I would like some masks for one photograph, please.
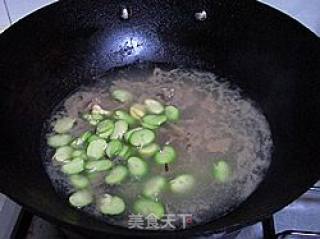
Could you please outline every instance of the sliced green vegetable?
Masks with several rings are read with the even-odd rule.
[[[128,167],[130,174],[137,177],[141,177],[147,174],[148,170],[148,165],[143,159],[136,157],[130,157],[128,160]]]
[[[143,147],[153,142],[155,138],[155,133],[152,131],[148,129],[140,129],[142,130],[138,130],[134,132],[133,132],[129,140],[129,141],[133,146],[142,147]]]
[[[159,164],[167,164],[171,163],[175,161],[177,156],[176,157],[176,152],[174,148],[171,146],[164,146],[162,150],[157,153],[156,153],[155,157],[155,161]]]
[[[90,182],[96,182],[94,181],[98,179],[97,178],[101,175],[101,172],[89,172],[87,171],[85,175],[86,175]]]
[[[144,105],[139,104],[135,104],[131,106],[129,110],[131,116],[136,119],[141,119],[146,114],[146,110]]]
[[[72,158],[73,148],[69,146],[65,146],[58,148],[55,153],[53,157],[53,159],[55,159],[57,161],[61,162],[65,162]]]
[[[122,142],[119,140],[111,140],[107,146],[106,151],[107,156],[111,159],[119,155],[122,150],[123,146]]]
[[[163,124],[167,121],[167,117],[164,115],[148,115],[143,118],[143,122],[147,124],[160,127]]]
[[[128,151],[124,154],[123,158],[126,159],[127,159],[133,156],[137,155],[137,149],[135,147],[129,146],[128,147]]]
[[[110,173],[105,178],[106,183],[110,185],[119,184],[125,180],[128,175],[128,169],[124,166],[120,165],[115,167],[110,171]]]
[[[75,123],[76,122],[75,119],[73,119],[69,117],[64,117],[62,118],[57,120],[54,125],[54,131],[61,134],[68,132],[70,130],[71,130]]]
[[[81,135],[81,136],[77,138],[72,141],[71,146],[76,149],[80,149],[85,147],[85,145],[88,140],[93,134],[91,131],[87,131],[85,132]]]
[[[139,149],[138,151],[141,156],[145,158],[149,158],[153,157],[156,153],[160,151],[160,148],[158,144],[154,143],[153,143],[149,145]]]
[[[72,157],[73,158],[79,158],[85,160],[87,159],[87,156],[85,151],[83,150],[75,150],[74,152],[73,150]]]
[[[56,134],[58,135],[53,135],[48,137],[47,142],[48,145],[55,148],[65,146],[71,142],[72,138],[72,136],[68,134]]]
[[[170,181],[170,188],[172,192],[178,193],[180,194],[190,192],[193,188],[195,184],[195,180],[193,176],[188,174],[183,174],[185,175],[181,175]]]
[[[74,160],[70,162],[69,162],[62,166],[62,172],[66,174],[77,174],[83,171],[84,169],[84,160],[80,159],[82,160]]]
[[[79,208],[85,207],[86,206],[93,202],[93,197],[91,192],[87,190],[81,190],[74,193],[69,197],[69,201],[72,206]]]
[[[127,159],[126,156],[129,150],[129,146],[123,144],[122,148],[118,155],[118,156],[123,158],[126,159]]]
[[[159,202],[155,202],[155,201],[149,199],[141,198],[136,201],[133,206],[134,211],[136,214],[140,214],[146,217],[151,215],[152,213],[157,219],[161,219],[164,216],[165,212],[164,206]]]
[[[113,121],[108,119],[100,122],[99,123],[97,126],[97,127],[96,131],[99,136],[100,137],[106,139],[110,137],[114,131],[115,125]]]
[[[144,128],[154,130],[159,128],[160,127],[156,125],[152,125],[142,121],[141,124]]]
[[[94,104],[96,105],[93,105],[91,113],[95,115],[97,115],[110,116],[112,115],[112,112],[107,110],[104,110],[100,105]]]
[[[133,132],[143,129],[144,128],[139,127],[137,128],[135,128],[128,131],[124,134],[124,138],[126,142],[129,142],[129,140]]]
[[[114,90],[112,93],[112,97],[116,100],[122,103],[124,103],[130,101],[132,98],[132,94],[129,92],[125,90],[119,89],[118,90]]]
[[[129,127],[129,126],[127,122],[123,120],[119,120],[115,122],[115,125],[113,133],[110,138],[113,139],[122,139],[124,134],[128,131]]]
[[[124,212],[125,208],[125,204],[123,200],[119,197],[117,196],[113,196],[109,194],[105,194],[100,200],[99,204],[100,204],[99,208],[102,213],[108,215],[118,215]]]
[[[118,120],[123,120],[127,122],[130,126],[132,126],[136,124],[136,119],[134,118],[126,112],[121,110],[116,110],[114,114],[114,118]]]
[[[71,175],[69,179],[70,179],[70,183],[77,189],[83,189],[88,187],[89,185],[89,181],[87,177],[83,175],[75,174],[73,175]]]
[[[77,138],[73,140],[70,145],[75,149],[80,149],[84,147],[84,142],[81,138]]]
[[[94,134],[88,138],[87,142],[90,143],[98,139],[101,139],[101,137],[97,136],[99,135]]]
[[[231,175],[231,171],[230,167],[225,161],[221,160],[216,163],[215,163],[212,171],[212,175],[220,182],[225,182],[229,179]]]
[[[86,163],[85,168],[91,172],[97,172],[109,170],[112,166],[113,165],[112,161],[108,160],[99,160],[97,161],[90,161]]]
[[[83,161],[87,159],[88,158],[78,157],[74,157],[73,159],[72,157],[72,161],[83,160]]]
[[[98,137],[103,139],[108,140],[110,136],[110,133],[108,132],[104,132],[106,133],[100,133],[99,132]]]
[[[84,142],[85,142],[94,134],[90,131],[87,131],[83,133],[80,137]]]
[[[159,101],[152,99],[146,99],[144,102],[148,111],[153,114],[160,114],[164,111],[164,107],[163,106]]]
[[[165,114],[169,122],[170,121],[175,122],[179,120],[180,116],[180,112],[178,108],[174,106],[166,106],[165,109]]]
[[[97,160],[103,157],[105,153],[106,147],[107,149],[107,144],[105,140],[103,139],[97,139],[89,143],[87,150],[87,156],[90,158]]]
[[[83,156],[84,153],[86,155],[85,151],[81,150],[75,150],[74,152],[73,150],[72,157],[72,158],[79,157]]]
[[[154,200],[158,198],[159,194],[167,189],[168,185],[167,179],[161,176],[154,176],[145,183],[143,191],[143,195]]]

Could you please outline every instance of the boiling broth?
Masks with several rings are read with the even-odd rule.
[[[166,71],[156,68],[152,74],[131,80],[130,75],[114,79],[110,82],[105,80],[97,81],[94,85],[81,87],[61,103],[52,114],[49,124],[62,116],[68,116],[76,119],[77,124],[71,131],[72,136],[77,136],[92,127],[79,117],[79,113],[87,110],[94,104],[99,104],[102,108],[110,110],[121,109],[128,109],[128,104],[121,104],[113,100],[109,93],[116,89],[123,89],[131,92],[134,96],[133,102],[142,103],[147,98],[157,99],[164,104],[177,106],[181,111],[181,116],[179,122],[172,124],[168,124],[158,130],[157,143],[163,145],[170,144],[176,149],[178,157],[175,163],[168,165],[167,169],[156,164],[151,158],[148,162],[150,172],[147,176],[139,180],[131,177],[119,186],[107,186],[104,179],[108,172],[99,173],[91,183],[96,199],[107,193],[120,196],[126,202],[126,210],[121,216],[108,216],[102,215],[94,204],[81,209],[85,212],[109,223],[126,227],[130,226],[130,215],[132,215],[132,205],[135,200],[140,197],[144,183],[152,176],[160,175],[170,180],[181,174],[192,174],[196,180],[194,188],[190,193],[183,195],[177,195],[168,190],[160,195],[158,200],[164,204],[166,213],[175,215],[186,214],[192,215],[192,222],[185,226],[193,226],[204,223],[224,215],[234,209],[254,191],[262,180],[270,164],[272,149],[271,133],[266,118],[250,99],[242,97],[239,89],[231,88],[227,81],[219,78],[215,74],[181,69]],[[61,165],[51,159],[54,153],[52,149],[48,147],[44,157],[45,166],[48,174],[56,190],[63,196],[67,198],[74,190],[67,178],[60,170]],[[212,175],[212,167],[219,159],[227,162],[231,168],[231,174],[226,182],[218,182]],[[180,216],[173,223],[175,227],[163,228],[168,229],[180,228],[184,225]],[[46,135],[52,135],[52,127],[45,127]]]

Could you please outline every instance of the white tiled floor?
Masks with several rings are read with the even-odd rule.
[[[0,33],[8,27],[9,27],[10,23],[4,6],[5,2],[6,1],[8,8],[8,9],[12,22],[13,23],[17,21],[30,13],[47,5],[57,1],[58,0],[0,0]]]
[[[9,20],[6,13],[4,4],[2,3],[4,2],[0,2],[0,34],[9,24]]]
[[[12,21],[14,22],[20,19],[30,13],[51,3],[55,2],[55,0],[6,0]]]
[[[288,14],[302,23],[319,36],[320,36],[320,0],[258,0],[265,3]]]

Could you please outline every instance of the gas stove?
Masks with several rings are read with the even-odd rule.
[[[282,239],[320,239],[320,222],[319,218],[320,212],[320,183],[318,183],[302,196],[298,199],[271,217],[264,221],[251,226],[246,227],[233,235],[226,238],[230,239],[267,239],[271,238]],[[40,218],[29,213],[5,196],[0,194],[0,239],[18,238],[37,239],[87,239],[80,235],[67,231]],[[320,0],[259,0],[262,2],[282,11],[299,21],[319,36],[320,36]],[[0,33],[12,24],[31,12],[45,5],[55,2],[57,0],[34,0],[30,1],[12,0],[0,0]],[[214,235],[208,238],[216,238]]]

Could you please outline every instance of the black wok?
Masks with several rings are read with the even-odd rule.
[[[320,126],[320,41],[314,34],[292,19],[262,4],[252,1],[228,0],[205,1],[187,0],[182,1],[168,0],[143,1],[139,0],[114,1],[98,0],[71,0],[57,3],[40,10],[15,24],[0,35],[0,95],[1,125],[0,150],[0,190],[26,208],[50,221],[88,234],[92,238],[102,235],[126,236],[179,237],[183,238],[212,232],[232,231],[245,225],[255,223],[287,205],[304,192],[319,179],[320,171]],[[233,212],[208,224],[177,232],[135,231],[104,224],[72,208],[56,194],[43,168],[40,156],[40,138],[43,122],[48,118],[53,107],[69,93],[80,85],[89,83],[112,68],[147,62],[162,63],[211,71],[228,78],[259,105],[269,121],[275,146],[272,157],[272,164],[263,182],[253,194]],[[123,5],[130,9],[131,16],[127,21],[120,18],[120,9]],[[195,19],[194,14],[203,10],[207,11],[207,19],[200,21]]]

